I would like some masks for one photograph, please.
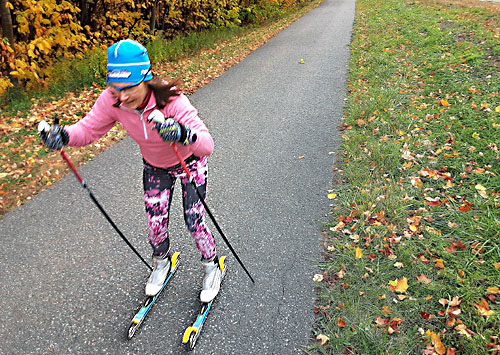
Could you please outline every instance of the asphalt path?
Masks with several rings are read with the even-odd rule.
[[[354,0],[326,0],[323,4],[300,19],[237,65],[190,97],[214,137],[215,151],[209,159],[208,203],[225,233],[257,282],[253,286],[212,225],[219,253],[228,255],[228,273],[194,353],[205,354],[293,354],[301,352],[311,339],[315,293],[312,280],[317,262],[321,257],[321,231],[329,210],[328,190],[332,187],[332,170],[339,141],[338,128],[345,96],[348,47],[354,15]],[[142,299],[148,270],[111,228],[73,176],[69,175],[1,220],[0,267],[0,354],[72,353],[77,354],[182,354],[181,340],[184,329],[194,318],[199,306],[198,299],[202,275],[199,253],[183,224],[179,188],[174,200],[170,225],[172,248],[182,252],[179,270],[132,341],[125,340],[125,332]],[[123,232],[148,260],[151,252],[146,235],[146,222],[142,197],[142,169],[140,153],[134,142],[127,138],[79,169],[94,194]]]

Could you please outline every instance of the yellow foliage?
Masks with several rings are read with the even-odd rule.
[[[249,13],[254,19],[267,18],[271,11],[290,6],[301,0],[256,0],[246,7],[240,0],[171,0],[167,1],[145,0],[138,2],[131,0],[92,0],[85,2],[89,8],[84,11],[78,7],[82,2],[74,0],[9,0],[6,5],[12,12],[16,42],[10,46],[0,42],[0,53],[3,58],[0,65],[0,92],[13,85],[9,81],[8,74],[17,79],[19,86],[33,87],[46,85],[45,81],[50,75],[54,64],[64,58],[82,58],[87,51],[96,47],[106,48],[110,43],[126,38],[133,38],[145,43],[153,39],[155,29],[160,29],[166,38],[179,34],[199,31],[210,28],[228,26],[236,26],[244,22],[252,22],[246,17]],[[155,9],[156,28],[151,31],[149,23]],[[85,22],[81,23],[85,14]]]
[[[13,85],[8,78],[0,77],[0,95],[4,94],[8,88],[13,87]]]

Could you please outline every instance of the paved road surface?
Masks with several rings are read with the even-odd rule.
[[[233,257],[229,256],[226,280],[194,353],[205,354],[297,354],[309,342],[313,318],[315,260],[319,260],[322,222],[326,221],[329,208],[327,191],[331,186],[334,155],[328,154],[338,146],[337,130],[343,106],[349,43],[354,14],[354,0],[328,0],[230,70],[190,97],[215,138],[216,150],[209,160],[209,205],[216,215],[219,223],[256,280],[253,286]],[[103,218],[73,176],[68,176],[25,205],[0,220],[0,354],[75,353],[82,354],[182,354],[181,335],[197,311],[202,271],[197,250],[183,225],[179,192],[172,208],[171,233],[173,249],[183,251],[180,269],[132,342],[124,339],[125,330],[142,297],[147,270]],[[98,199],[124,233],[141,252],[149,257],[141,182],[141,157],[134,143],[128,138],[79,169]],[[228,252],[221,238],[216,235],[220,253]]]

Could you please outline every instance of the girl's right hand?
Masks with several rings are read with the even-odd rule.
[[[38,128],[39,133],[42,140],[45,146],[50,149],[55,150],[59,150],[63,148],[63,146],[67,145],[69,141],[69,135],[65,129],[65,128],[57,124],[50,125],[47,121],[44,120],[39,123]]]

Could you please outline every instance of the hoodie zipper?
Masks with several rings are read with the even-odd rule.
[[[145,110],[141,111],[143,112],[140,112],[141,119],[143,126],[145,139],[148,140],[147,130],[143,115],[143,114]]]
[[[147,128],[145,123],[143,115],[144,113],[145,112],[154,108],[156,106],[148,107],[147,107],[141,111],[137,110],[131,110],[123,106],[120,106],[121,109],[131,112],[135,112],[140,114],[140,118],[142,122],[143,126],[144,136],[147,141],[148,139]]]

